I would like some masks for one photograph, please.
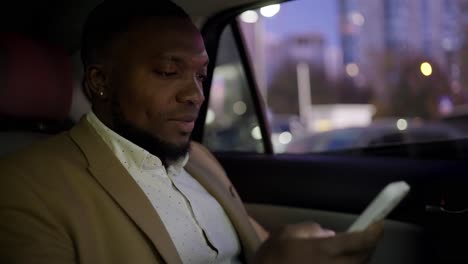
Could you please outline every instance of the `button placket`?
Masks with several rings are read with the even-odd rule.
[[[203,187],[196,182],[184,182],[187,181],[192,181],[194,180],[181,175],[180,174],[178,178],[173,180],[173,184],[179,191],[183,195],[187,202],[194,218],[199,228],[203,231],[204,237],[207,241],[205,242],[213,247],[213,252],[216,259],[220,253],[219,245],[213,240],[212,236],[209,231],[207,219],[205,219],[205,215],[209,215],[203,209],[198,206],[200,204],[213,204],[213,202],[210,198],[206,197],[200,197],[200,194],[204,193]],[[185,188],[185,186],[189,186],[196,187],[196,189],[189,188]]]

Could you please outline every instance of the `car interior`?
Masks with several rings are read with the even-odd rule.
[[[397,144],[375,144],[370,146],[313,153],[276,153],[273,145],[267,108],[260,91],[254,69],[256,62],[250,55],[238,17],[244,12],[279,3],[278,1],[230,0],[223,1],[209,0],[198,1],[179,0],[175,1],[190,14],[202,33],[210,60],[207,80],[204,87],[206,101],[200,112],[192,138],[209,147],[221,163],[243,200],[250,215],[271,232],[287,224],[312,221],[343,233],[380,191],[390,182],[405,181],[412,187],[410,193],[386,219],[384,235],[370,263],[468,263],[468,258],[463,241],[468,235],[468,198],[466,190],[468,183],[468,137],[420,142],[400,142],[392,135],[380,138]],[[5,6],[3,19],[6,30],[0,39],[0,157],[71,128],[90,107],[81,89],[82,70],[79,55],[81,27],[88,13],[99,1],[95,0],[51,1],[31,1]],[[227,31],[231,34],[228,45],[238,54],[238,67],[242,68],[252,110],[258,123],[260,148],[254,151],[224,148],[210,148],[207,122],[210,114],[209,102],[218,95],[213,90],[217,80],[214,76],[219,61],[228,60],[219,51]]]

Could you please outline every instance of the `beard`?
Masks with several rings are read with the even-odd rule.
[[[190,148],[190,141],[188,140],[185,144],[179,145],[168,142],[145,131],[137,127],[125,118],[121,110],[120,105],[114,96],[111,103],[112,119],[115,132],[135,144],[144,149],[153,155],[159,158],[165,166],[178,160],[186,156]]]

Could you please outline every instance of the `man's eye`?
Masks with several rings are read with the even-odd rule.
[[[200,81],[204,82],[207,78],[207,75],[203,74],[198,74],[197,77]]]
[[[159,71],[155,70],[154,72],[159,75],[163,77],[168,77],[173,76],[177,74],[177,72],[171,72],[163,71]]]

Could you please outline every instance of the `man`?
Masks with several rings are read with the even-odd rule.
[[[0,193],[0,263],[7,263],[251,263],[363,263],[368,259],[382,230],[382,224],[377,224],[363,232],[337,235],[313,223],[288,226],[281,231],[270,236],[253,220],[248,217],[240,199],[220,166],[209,152],[201,146],[190,142],[190,136],[200,107],[204,101],[202,83],[206,77],[208,60],[201,35],[185,12],[170,1],[106,1],[95,9],[89,16],[84,29],[82,47],[82,58],[85,69],[84,88],[92,103],[92,110],[71,130],[7,158],[0,163],[1,178]]]

